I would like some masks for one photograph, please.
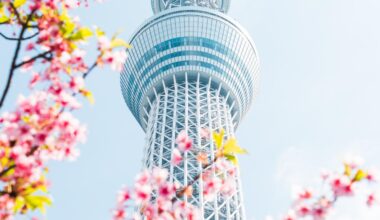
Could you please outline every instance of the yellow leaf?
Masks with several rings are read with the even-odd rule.
[[[10,164],[10,157],[9,157],[11,150],[9,147],[2,147],[4,154],[4,155],[1,159],[0,161],[1,165],[4,169],[4,167],[8,167],[10,166],[9,162]]]
[[[28,187],[27,188],[23,190],[21,195],[30,195],[37,191],[37,189],[33,187],[30,186]]]
[[[7,165],[9,161],[8,157],[4,157],[0,160],[2,167],[8,166]]]
[[[226,159],[236,166],[238,165],[238,160],[236,156],[234,155],[227,155],[229,154],[225,155]]]
[[[348,176],[349,178],[351,175],[352,171],[351,167],[347,164],[343,165],[345,166],[344,175]]]
[[[12,167],[14,164],[14,162],[9,163],[9,162],[8,160],[9,165],[8,163],[8,168],[6,168],[10,170],[7,170],[7,172],[3,173],[4,174],[0,177],[6,177],[4,178],[11,176],[15,173],[15,171],[14,167]],[[11,169],[9,169],[10,167]]]
[[[39,190],[45,193],[48,193],[48,189],[46,185],[40,185],[42,186],[38,187],[38,191]]]
[[[111,42],[111,46],[112,48],[121,47],[130,48],[130,45],[123,40],[119,38],[115,38],[117,39],[113,39]]]
[[[74,34],[69,38],[72,40],[85,40],[92,36],[93,36],[93,32],[91,31],[92,30],[86,27],[82,27],[84,28],[81,28]]]
[[[66,9],[63,9],[62,12],[59,17],[60,20],[63,24],[60,30],[62,31],[64,39],[70,37],[75,29],[76,25],[75,24],[72,20],[70,16],[68,14]]]
[[[0,23],[5,23],[9,21],[9,18],[7,16],[3,15],[4,16],[0,16]]]
[[[30,117],[28,116],[22,116],[22,120],[26,123],[29,123],[30,121]]]
[[[88,101],[92,104],[96,103],[95,102],[95,100],[93,96],[92,92],[89,91],[84,89],[81,89],[80,92],[85,98],[87,98]]]
[[[14,0],[14,3],[13,3],[16,8],[18,8],[25,4],[26,2],[26,0]]]
[[[95,33],[96,31],[96,36],[98,37],[106,35],[104,34],[106,33],[99,28],[96,28]]]
[[[358,170],[353,180],[353,182],[358,182],[367,177],[368,174],[364,171],[362,170]]]
[[[223,153],[226,154],[233,154],[231,155],[238,154],[247,154],[248,152],[244,149],[237,145],[237,140],[234,138],[230,138],[223,147]]]
[[[26,196],[25,198],[25,202],[27,206],[28,209],[34,210],[38,209],[43,213],[45,213],[46,212],[45,207],[46,205],[49,206],[53,203],[52,202],[50,198],[46,196],[36,196],[32,195],[30,196]]]
[[[224,138],[224,133],[225,133],[224,129],[221,129],[219,133],[215,132],[213,132],[213,137],[215,144],[218,150],[219,149],[222,147]]]
[[[25,205],[25,199],[23,197],[19,196],[15,199],[15,200],[13,209],[15,214],[17,214]]]

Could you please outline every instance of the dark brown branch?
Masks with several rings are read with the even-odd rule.
[[[27,28],[32,28],[40,30],[38,29],[40,29],[38,25],[28,25]]]
[[[39,54],[27,60],[15,65],[14,68],[15,69],[22,67],[22,66],[33,62],[41,58],[45,59],[46,60],[51,61],[52,59],[52,51],[46,51],[46,52]]]
[[[207,164],[202,167],[202,171],[189,183],[181,189],[176,193],[176,197],[173,198],[173,201],[175,201],[178,199],[176,198],[182,197],[188,188],[189,187],[193,185],[200,179],[202,175],[204,170],[206,170],[212,166],[212,165],[216,163],[216,161],[220,158],[216,155],[213,161],[212,162]]]
[[[2,108],[5,100],[9,91],[16,67],[16,63],[18,58],[22,43],[22,40],[24,37],[25,32],[27,29],[26,25],[24,25],[23,25],[20,32],[17,42],[16,48],[13,57],[7,80],[6,85],[1,96],[0,103],[0,108]],[[35,10],[33,10],[28,16],[26,22],[26,24],[29,22],[35,12]],[[19,17],[18,11],[17,10],[11,2],[11,7],[15,10],[15,14]]]
[[[0,177],[2,177],[8,173],[10,171],[16,167],[16,165],[11,165],[13,166],[9,166],[6,170],[5,168],[4,170],[0,172]]]
[[[39,32],[38,32],[34,33],[34,34],[27,37],[23,37],[22,39],[9,37],[1,33],[0,32],[0,36],[7,40],[14,41],[23,40],[21,41],[26,40],[27,40],[31,39],[39,34]]]
[[[92,72],[97,65],[97,62],[94,62],[87,71],[87,72],[84,73],[83,76],[84,79]]]
[[[10,5],[16,16],[16,17],[20,24],[23,24],[21,17],[17,9],[12,2],[11,4],[10,2]],[[26,23],[29,23],[27,22],[31,19],[29,18],[28,18]],[[35,12],[33,12],[29,15],[33,15],[31,14]]]

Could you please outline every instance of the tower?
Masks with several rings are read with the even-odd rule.
[[[196,159],[198,151],[207,152],[211,160],[214,155],[215,147],[211,140],[207,141],[201,138],[201,130],[205,128],[213,130],[225,129],[226,137],[233,137],[235,130],[252,103],[257,87],[259,63],[257,53],[253,42],[245,30],[236,22],[226,15],[230,4],[230,0],[151,0],[152,8],[155,15],[144,23],[131,38],[130,43],[133,47],[127,51],[128,58],[121,76],[121,87],[126,103],[146,134],[146,144],[143,162],[145,168],[161,167],[169,170],[171,181],[177,181],[184,185],[192,182],[197,175],[202,172],[202,166]],[[193,196],[181,198],[201,208],[204,219],[211,220],[235,220],[245,219],[242,194],[240,185],[239,172],[229,178],[234,178],[236,190],[234,194],[228,198],[218,195],[214,201],[208,201],[203,198],[202,177],[193,186]],[[172,151],[175,147],[176,136],[184,129],[193,140],[194,149],[186,154],[183,162],[175,167],[171,162]]]

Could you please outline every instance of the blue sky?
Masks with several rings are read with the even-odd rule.
[[[380,166],[380,71],[380,34],[378,22],[380,18],[380,2],[376,0],[292,0],[282,1],[232,0],[229,15],[235,18],[248,30],[255,42],[261,59],[261,79],[260,92],[255,103],[237,131],[237,136],[241,145],[250,151],[250,155],[241,157],[240,164],[248,220],[263,220],[267,214],[277,215],[286,211],[291,199],[292,184],[315,184],[321,168],[331,169],[340,168],[340,162],[346,154],[355,153],[362,155],[367,161],[368,166]],[[97,102],[94,106],[86,105],[77,115],[90,129],[87,143],[81,146],[81,156],[75,163],[51,163],[52,192],[55,204],[48,211],[46,218],[54,220],[85,220],[110,219],[110,211],[115,203],[115,194],[123,184],[131,184],[135,175],[140,169],[144,143],[144,134],[125,105],[119,88],[119,74],[107,69],[95,71],[86,83],[94,93]],[[128,39],[143,21],[153,14],[148,0],[109,0],[103,4],[94,4],[87,10],[78,11],[84,24],[96,24],[110,33],[121,30],[121,37]],[[331,219],[338,220],[376,220],[380,214],[379,209],[367,210],[360,199],[355,201],[343,200]],[[13,46],[0,39],[0,66],[4,76],[8,68],[9,54]],[[15,80],[11,95],[15,96],[25,85],[25,74],[19,73]],[[13,105],[13,100],[8,98],[7,109]],[[5,82],[2,76],[0,82]]]

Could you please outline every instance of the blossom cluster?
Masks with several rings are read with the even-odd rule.
[[[187,202],[184,196],[192,196],[193,186],[201,177],[203,184],[203,196],[207,202],[215,199],[216,195],[226,196],[230,196],[235,193],[236,185],[236,181],[232,178],[227,178],[235,175],[236,170],[236,166],[220,154],[216,153],[214,161],[209,161],[207,156],[204,152],[200,152],[197,157],[199,163],[202,164],[204,169],[196,176],[194,181],[185,186],[178,183],[170,181],[170,178],[168,170],[156,167],[151,170],[146,170],[139,174],[135,182],[133,189],[125,188],[120,191],[117,201],[117,207],[114,212],[113,217],[114,220],[121,220],[130,219],[137,220],[141,218],[151,220],[155,219],[168,220],[174,220],[187,219],[191,220],[200,219],[198,208]],[[186,130],[179,133],[176,139],[177,148],[174,149],[172,157],[172,164],[175,166],[179,165],[183,160],[185,153],[194,150],[193,140],[188,136]],[[203,138],[209,138],[206,134]],[[219,143],[223,146],[223,141]],[[127,210],[131,210],[129,214]],[[137,207],[138,212],[135,211]]]
[[[307,188],[298,191],[294,202],[288,213],[283,219],[286,220],[308,219],[319,220],[323,220],[327,218],[332,211],[337,201],[344,197],[354,197],[357,193],[359,184],[363,184],[365,183],[370,184],[377,181],[377,175],[375,171],[371,170],[365,170],[360,167],[359,159],[351,159],[344,162],[344,168],[343,172],[328,173],[324,172],[321,176],[322,181],[325,186],[326,190],[318,193],[311,189]],[[379,202],[374,191],[367,196],[366,204],[370,207]]]
[[[176,183],[171,183],[167,181],[169,175],[167,170],[158,168],[156,168],[151,171],[147,170],[138,175],[133,192],[126,188],[119,192],[117,203],[118,202],[117,208],[114,212],[113,220],[123,220],[128,218],[128,217],[135,220],[144,218],[148,220],[159,219],[167,220],[184,219],[195,220],[200,218],[196,217],[199,215],[198,210],[188,202],[176,199],[177,192],[182,188]],[[139,211],[132,214],[128,216],[126,210],[129,208],[134,208],[137,207]]]
[[[81,25],[79,17],[74,17],[69,14],[71,10],[83,5],[87,6],[87,1],[69,0],[5,0],[0,2],[0,25],[6,25],[5,30],[12,30],[19,33],[8,34],[2,32],[0,37],[16,43],[16,47],[8,76],[6,87],[1,95],[0,108],[2,107],[7,96],[14,76],[18,70],[30,74],[29,87],[31,92],[28,96],[20,95],[15,109],[1,114],[0,119],[0,188],[0,219],[5,220],[11,219],[15,214],[25,214],[32,210],[39,209],[44,212],[45,206],[51,204],[51,200],[48,194],[49,182],[46,178],[47,168],[47,162],[51,160],[74,160],[79,154],[78,144],[85,140],[86,128],[73,116],[72,111],[81,108],[80,95],[93,102],[92,93],[86,89],[84,79],[97,66],[109,65],[113,70],[121,71],[126,55],[125,48],[129,46],[122,40],[114,36],[110,40],[100,28],[92,29]],[[97,41],[98,56],[89,66],[86,62],[86,51],[83,46],[93,35]]]

